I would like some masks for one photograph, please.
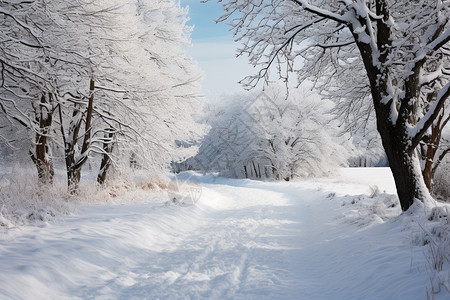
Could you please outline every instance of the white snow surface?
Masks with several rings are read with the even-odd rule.
[[[429,278],[424,247],[415,245],[411,241],[419,229],[413,216],[402,215],[394,197],[395,189],[389,169],[384,168],[344,169],[335,178],[302,180],[291,182],[266,182],[230,179],[186,173],[180,176],[195,176],[202,184],[201,199],[193,206],[181,206],[171,203],[165,194],[149,196],[150,201],[124,204],[82,205],[77,215],[60,217],[56,221],[37,226],[23,226],[19,228],[0,229],[0,299],[409,299],[425,299]],[[449,295],[444,291],[436,295],[436,299],[445,299]],[[373,185],[377,185],[381,194],[373,198],[368,197],[377,189]]]

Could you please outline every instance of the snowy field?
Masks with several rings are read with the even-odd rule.
[[[420,213],[400,215],[401,211],[394,195],[395,189],[390,171],[385,168],[369,169],[346,169],[334,178],[288,182],[263,182],[196,175],[202,186],[201,198],[195,205],[183,206],[173,204],[165,193],[149,194],[150,201],[110,205],[81,205],[77,214],[58,218],[54,221],[37,226],[25,226],[0,229],[0,299],[425,299],[430,283],[431,270],[427,259],[428,247],[421,245],[425,220]],[[435,299],[449,299],[450,295],[442,288]]]

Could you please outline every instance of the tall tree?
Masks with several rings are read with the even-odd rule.
[[[297,71],[299,81],[312,77],[318,80],[334,74],[323,71],[329,70],[329,64],[338,60],[337,68],[355,63],[355,57],[359,57],[368,80],[377,121],[377,127],[392,170],[401,207],[406,211],[417,199],[426,202],[430,199],[424,182],[416,149],[425,134],[442,113],[450,92],[450,82],[444,81],[430,101],[430,105],[420,108],[420,95],[426,92],[427,85],[440,82],[446,70],[439,59],[441,50],[450,41],[449,2],[429,0],[402,1],[379,0],[343,1],[320,0],[316,1],[300,0],[238,0],[224,2],[225,15],[220,20],[230,19],[233,24],[236,36],[243,44],[240,54],[248,54],[252,63],[260,68],[259,73],[247,78],[246,84],[253,86],[261,79],[268,79],[271,64],[277,64],[278,74],[286,79],[291,71]]]

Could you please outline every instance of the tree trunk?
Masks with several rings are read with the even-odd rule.
[[[102,185],[105,183],[107,173],[111,165],[111,157],[113,149],[113,145],[114,129],[110,127],[109,133],[105,132],[104,137],[103,148],[104,152],[102,156],[102,159],[99,173],[97,177],[97,182]]]
[[[74,104],[72,119],[69,125],[67,136],[65,132],[61,108],[59,112],[60,116],[60,124],[65,146],[65,157],[68,187],[69,194],[77,194],[81,177],[81,168],[87,159],[88,149],[90,145],[91,126],[91,122],[93,110],[94,79],[91,79],[90,84],[90,95],[87,109],[86,110],[85,129],[81,152],[78,156],[76,149],[83,117],[79,104]]]
[[[403,211],[408,210],[415,200],[424,200],[424,198],[427,193],[420,168],[420,163],[418,158],[415,154],[409,155],[399,143],[392,143],[388,144],[383,142],[384,147],[386,152],[394,179],[400,204]]]
[[[426,146],[426,151],[425,162],[424,166],[423,173],[425,184],[429,191],[431,192],[432,190],[432,183],[433,173],[434,159],[437,148],[437,145],[432,141],[430,141]]]
[[[251,161],[251,163],[253,167],[253,169],[255,173],[255,177],[258,178],[259,178],[258,171],[256,168],[254,161]]]
[[[412,139],[409,135],[408,124],[415,124],[416,120],[415,107],[413,99],[417,98],[418,88],[418,77],[411,76],[406,84],[408,88],[403,97],[397,104],[394,98],[386,98],[391,95],[390,91],[392,80],[387,69],[381,69],[377,66],[373,65],[372,56],[372,50],[369,44],[361,43],[357,43],[361,54],[368,77],[370,83],[372,98],[376,114],[377,125],[377,129],[381,137],[383,146],[387,155],[391,171],[393,175],[401,208],[404,211],[408,210],[413,204],[417,200],[424,202],[427,195],[429,195],[425,185],[418,158],[416,154],[416,149],[411,149]],[[388,49],[391,44],[389,29],[386,26],[386,22],[389,15],[386,10],[386,2],[377,3],[377,13],[384,16],[384,20],[378,20],[379,29],[377,33],[378,44],[379,48]],[[382,63],[386,61],[390,52],[386,50],[381,53],[378,59]],[[393,110],[397,110],[397,116],[394,116]],[[359,39],[355,34],[355,40]],[[400,107],[393,107],[397,105]]]
[[[438,153],[437,153],[440,146],[442,134],[442,130],[446,125],[450,118],[450,116],[445,119],[443,113],[437,120],[437,122],[431,126],[431,134],[423,138],[426,142],[426,153],[424,154],[425,162],[423,172],[425,183],[427,187],[430,192],[432,191],[432,180],[434,176],[436,169],[439,165],[443,157],[444,156],[440,157]]]
[[[85,130],[84,135],[80,156],[73,160],[73,162],[68,169],[68,178],[69,190],[71,194],[77,194],[81,177],[81,169],[84,164],[87,160],[88,156],[88,151],[90,146],[91,138],[91,123],[93,111],[93,104],[95,83],[92,77],[90,83],[90,95],[86,112],[85,126]],[[76,141],[73,142],[76,143]]]
[[[70,194],[77,194],[78,192],[79,184],[81,177],[81,168],[78,168],[75,156],[75,149],[76,145],[69,143],[70,144],[66,144],[65,159],[66,163],[68,190]]]
[[[74,195],[78,194],[79,184],[80,181],[79,172],[78,173],[76,169],[71,168],[67,170],[68,186],[68,190],[70,194]]]
[[[75,194],[78,188],[78,183],[76,174],[75,169],[75,159],[77,143],[79,132],[81,126],[82,118],[82,114],[77,104],[74,104],[71,123],[70,121],[67,136],[65,132],[61,108],[59,112],[60,116],[60,120],[61,132],[63,137],[65,148],[65,158],[67,178],[68,190],[70,194]]]
[[[415,200],[425,201],[425,198],[428,193],[424,181],[420,166],[420,162],[415,150],[410,151],[409,145],[410,141],[407,129],[399,127],[398,124],[393,125],[390,116],[391,111],[390,104],[381,104],[381,93],[372,93],[375,100],[375,108],[377,115],[377,128],[382,140],[382,143],[388,158],[390,168],[393,175],[401,208],[404,212],[409,209]]]
[[[36,135],[36,140],[35,153],[30,151],[30,155],[37,169],[39,182],[43,184],[53,184],[54,170],[48,143],[49,141],[49,135],[51,130],[53,114],[52,100],[51,95],[48,95],[48,99],[44,93],[41,97],[38,107],[35,107],[36,113],[36,120],[39,124],[39,129]]]

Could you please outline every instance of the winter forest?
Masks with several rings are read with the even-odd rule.
[[[0,299],[448,299],[450,293],[450,0],[90,0],[0,0],[0,267]]]

